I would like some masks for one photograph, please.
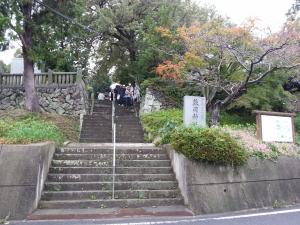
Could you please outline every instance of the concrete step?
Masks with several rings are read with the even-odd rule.
[[[131,139],[127,138],[117,138],[116,141],[118,143],[136,143],[134,142],[138,141],[142,143],[144,140],[144,138],[142,137],[138,137],[140,138],[135,138]]]
[[[48,174],[47,180],[50,182],[94,182],[98,181],[100,182],[110,181],[114,180],[112,174]],[[116,182],[121,181],[176,181],[175,175],[171,174],[116,174],[115,176],[115,180]]]
[[[117,126],[127,127],[132,126],[130,127],[138,126],[136,127],[141,127],[141,125],[139,121],[139,120],[122,121],[120,121],[116,120],[116,122],[115,120]]]
[[[57,167],[69,167],[67,166],[74,167],[107,167],[112,166],[112,161],[102,160],[52,160],[52,166]],[[116,162],[116,165],[120,167],[166,167],[171,166],[171,164],[170,160],[122,160]]]
[[[103,127],[109,127],[109,125],[112,129],[112,125],[111,121],[83,121],[83,123],[82,127],[87,126],[89,127],[92,126],[96,128]]]
[[[101,126],[105,126],[112,125],[112,121],[108,120],[103,120],[99,119],[89,120],[91,119],[87,120],[85,120],[87,119],[83,120],[83,124],[90,125]]]
[[[71,147],[67,147],[61,148],[56,150],[56,153],[69,154],[112,154],[113,150],[112,145],[108,146],[98,147],[95,145],[94,147],[92,146],[88,148],[79,147],[75,148]],[[138,147],[122,147],[117,146],[115,151],[119,154],[166,154],[166,151],[160,148],[156,147],[150,147],[146,148]]]
[[[112,192],[113,191],[110,190],[106,191],[58,191],[60,192],[54,191],[47,191],[43,192],[41,199],[45,201],[54,200],[70,200],[87,199],[91,200],[102,199],[111,199],[112,197]],[[115,191],[115,199],[140,199],[161,198],[180,198],[181,196],[180,192],[177,188],[176,190],[129,190]]]
[[[90,208],[112,208],[116,207],[125,208],[131,208],[144,207],[159,206],[182,205],[183,203],[183,199],[181,198],[164,198],[160,199],[158,198],[156,199],[126,199],[104,200],[75,200],[53,201],[40,201],[39,206],[39,208],[46,209],[67,209]]]
[[[107,123],[105,124],[109,123],[113,123],[112,122],[111,118],[99,117],[93,117],[91,118],[85,118],[83,119],[83,123]]]
[[[113,170],[112,167],[50,167],[49,172],[50,173],[73,174],[111,174]],[[164,174],[173,173],[172,167],[116,167],[116,173],[119,174],[159,174],[157,173]]]
[[[45,186],[44,191],[72,191],[93,190],[111,190],[112,188],[112,182],[45,182]],[[152,180],[151,182],[147,181],[134,181],[132,182],[116,182],[115,185],[115,190],[164,190],[177,189],[178,185],[176,181],[158,181],[154,182]]]
[[[85,138],[89,139],[93,138],[98,139],[96,138],[106,139],[110,139],[110,140],[112,139],[111,134],[104,132],[105,131],[101,132],[89,133],[85,131],[83,131],[80,136],[80,138],[83,138],[81,139]]]
[[[151,217],[153,218],[158,217],[161,221],[161,217],[169,218],[180,217],[185,217],[194,215],[190,210],[183,205],[173,205],[169,206],[146,207],[134,208],[118,208],[120,207],[112,208],[98,208],[90,209],[92,208],[80,209],[38,209],[28,216],[26,220],[33,220],[44,221],[49,223],[49,220],[61,220],[79,220],[81,221],[85,219],[92,220],[103,220],[119,218],[123,222],[129,218],[127,217],[138,219],[142,217]]]
[[[132,139],[137,138],[144,138],[144,137],[143,133],[135,133],[127,132],[129,133],[121,132],[123,133],[118,132],[116,135],[116,138],[128,138]]]
[[[110,114],[109,112],[105,112],[103,115],[99,114],[87,115],[89,116],[84,116],[83,120],[86,121],[100,121],[98,122],[104,121],[104,122],[108,121],[112,121],[112,117],[108,115]]]
[[[144,131],[143,130],[139,128],[135,128],[131,129],[119,128],[121,129],[116,129],[116,134],[121,135],[144,135]]]
[[[100,160],[98,159],[112,160],[113,156],[112,152],[109,154],[61,154],[55,153],[53,159],[60,160]],[[151,160],[168,160],[169,158],[167,154],[125,154],[119,153],[117,149],[116,152],[116,159],[119,160],[140,160],[138,159],[146,160],[144,159]]]
[[[93,128],[91,127],[95,125],[90,125],[86,124],[82,126],[81,134],[82,133],[87,133],[92,134],[96,133],[95,134],[99,133],[112,135],[112,126],[110,125],[101,126],[93,127]]]
[[[79,142],[82,143],[112,143],[112,139],[108,139],[94,138],[80,138]]]

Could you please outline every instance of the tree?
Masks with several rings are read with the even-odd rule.
[[[295,1],[292,5],[290,9],[288,11],[287,15],[289,20],[290,20],[294,21],[296,18],[298,11],[300,11],[300,2],[299,0],[295,0]]]
[[[147,77],[155,75],[153,68],[164,59],[168,57],[168,53],[164,48],[171,45],[158,36],[156,31],[156,27],[163,26],[175,30],[177,27],[189,24],[193,19],[205,20],[213,13],[205,8],[198,7],[190,1],[172,0],[120,0],[116,1],[98,0],[92,0],[88,2],[89,9],[88,14],[93,20],[93,27],[99,32],[97,39],[99,42],[98,49],[95,55],[97,59],[97,65],[102,74],[107,74],[113,66],[115,69],[115,74],[119,80],[127,81],[128,80],[142,80]]]
[[[262,38],[259,38],[253,35],[254,26],[253,21],[239,27],[228,24],[222,18],[218,18],[205,23],[195,23],[189,27],[183,27],[179,29],[176,38],[185,45],[185,51],[183,55],[174,55],[174,62],[181,66],[181,71],[179,75],[184,79],[197,82],[207,100],[207,107],[211,113],[210,122],[211,126],[218,125],[220,116],[220,109],[225,108],[236,99],[243,95],[249,86],[258,85],[264,78],[273,74],[279,70],[289,70],[300,66],[300,51],[299,44],[300,38],[299,34],[293,26],[286,27],[282,32]]]
[[[90,49],[93,42],[93,34],[87,30],[87,26],[85,28],[75,23],[79,20],[81,24],[89,24],[90,22],[88,17],[83,15],[86,11],[86,2],[83,0],[69,0],[65,1],[59,0],[44,0],[42,6],[39,10],[39,13],[35,15],[35,33],[33,38],[34,44],[34,55],[37,62],[44,70],[53,69],[51,70],[68,71],[74,71],[77,67],[86,68],[88,63]],[[65,19],[64,16],[71,19]]]
[[[0,62],[0,73],[9,73],[10,71],[10,65],[6,65],[1,59]]]
[[[22,44],[22,52],[24,60],[24,77],[25,99],[25,105],[27,110],[36,112],[40,111],[40,108],[35,88],[34,81],[34,64],[32,55],[34,22],[33,20],[34,10],[37,6],[36,3],[31,0],[23,0],[19,1],[13,0],[4,0],[0,2],[0,15],[1,19],[0,28],[1,31],[10,30],[9,37],[13,39],[19,39]]]
[[[36,112],[40,111],[39,103],[35,88],[34,79],[34,62],[46,61],[46,63],[52,60],[53,64],[48,68],[60,66],[60,68],[66,68],[65,65],[73,65],[72,61],[75,58],[70,46],[71,40],[65,41],[67,37],[70,33],[68,28],[69,24],[64,21],[59,15],[53,16],[53,12],[50,12],[48,7],[44,7],[45,5],[49,5],[54,8],[59,8],[59,6],[66,11],[72,11],[73,14],[79,15],[78,5],[84,1],[79,0],[73,1],[69,0],[65,1],[59,0],[52,1],[48,0],[41,0],[37,1],[29,0],[2,0],[0,3],[0,34],[2,34],[0,41],[2,44],[2,49],[6,46],[9,40],[20,40],[22,47],[22,55],[24,59],[24,74],[25,102],[25,106],[27,110]],[[8,36],[4,35],[8,30]],[[85,56],[86,62],[89,58]],[[61,48],[58,47],[57,43],[59,43]],[[71,60],[64,60],[68,58]]]

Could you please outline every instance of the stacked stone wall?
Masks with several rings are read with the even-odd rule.
[[[167,99],[166,98],[163,94],[158,91],[147,88],[146,91],[145,96],[142,97],[142,100],[140,106],[140,113],[149,113],[162,110],[163,109],[177,108],[177,104]]]
[[[68,87],[53,87],[37,88],[37,92],[39,99],[40,104],[42,111],[52,113],[56,113],[62,115],[74,116],[76,117],[81,114],[86,114],[84,95],[83,91],[77,86],[76,85]],[[0,90],[0,110],[13,110],[19,108],[23,108],[25,104],[25,93],[24,89],[18,88],[5,88]]]

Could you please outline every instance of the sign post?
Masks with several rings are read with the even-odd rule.
[[[201,127],[206,127],[206,101],[205,97],[191,96],[185,96],[184,99],[184,113],[183,117],[184,125],[186,126],[193,125]]]

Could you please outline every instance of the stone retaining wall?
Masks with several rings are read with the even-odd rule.
[[[267,207],[280,207],[286,205],[300,204],[300,159],[284,156],[279,157],[276,161],[264,160],[254,158],[250,158],[245,166],[235,168],[230,166],[218,166],[189,160],[181,154],[176,153],[170,146],[164,146],[168,151],[179,186],[186,203],[195,214],[221,213],[225,212]]]
[[[146,90],[145,96],[143,96],[141,101],[140,108],[140,113],[149,113],[159,111],[163,109],[174,108],[176,108],[176,104],[166,99],[163,94],[158,91],[152,90],[148,88]]]
[[[40,198],[44,183],[46,179],[53,155],[55,151],[55,144],[49,142],[44,143],[25,145],[0,145],[0,219],[2,219],[9,215],[9,219],[25,219],[29,213],[36,209]]]
[[[78,116],[81,114],[85,114],[86,110],[84,95],[83,91],[76,85],[68,87],[51,87],[37,88],[40,105],[43,111],[51,113],[56,113],[61,115]],[[6,88],[4,89],[0,89],[0,110],[11,110],[24,107],[25,102],[24,99],[25,94],[24,89],[10,88]]]

